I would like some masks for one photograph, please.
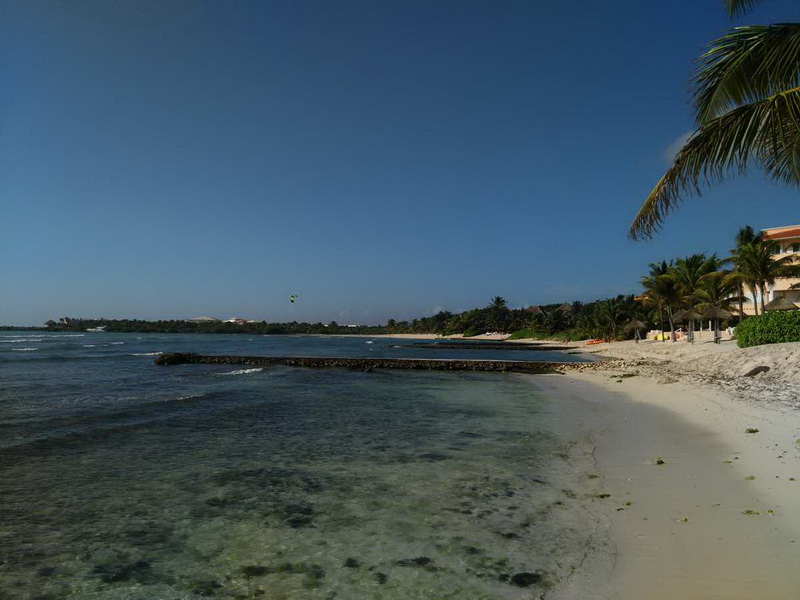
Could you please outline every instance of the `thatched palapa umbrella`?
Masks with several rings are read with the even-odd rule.
[[[729,311],[719,307],[710,307],[704,311],[702,317],[714,320],[714,342],[718,344],[720,340],[719,329],[719,319],[729,319],[732,315]]]
[[[694,343],[695,324],[695,320],[703,318],[703,315],[697,312],[692,309],[688,309],[679,312],[679,317],[676,315],[675,319],[683,322],[690,321],[688,339],[690,343]]]
[[[623,329],[626,332],[633,330],[635,331],[635,342],[638,343],[641,337],[639,331],[647,329],[647,325],[639,320],[634,319],[625,325]]]
[[[768,311],[779,311],[798,310],[798,307],[792,302],[782,296],[774,299],[765,305],[764,309]]]

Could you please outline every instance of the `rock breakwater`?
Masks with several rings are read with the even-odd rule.
[[[447,360],[425,359],[367,358],[329,357],[289,357],[201,355],[193,353],[168,353],[160,356],[154,361],[158,365],[201,364],[216,364],[256,366],[260,367],[277,365],[312,368],[346,368],[363,371],[378,369],[438,370],[449,371],[479,371],[502,372],[547,373],[564,372],[564,368],[581,363],[569,363],[522,361],[482,360]]]

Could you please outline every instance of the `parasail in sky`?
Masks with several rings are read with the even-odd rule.
[[[296,294],[291,294],[289,297],[290,303],[295,303],[295,302],[298,297],[298,295]]]

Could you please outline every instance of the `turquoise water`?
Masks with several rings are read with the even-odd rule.
[[[0,332],[1,389],[0,462],[0,598],[21,599],[322,598],[533,598],[564,580],[583,560],[594,524],[574,486],[581,476],[566,461],[573,443],[547,431],[547,402],[523,375],[291,369],[240,369],[222,365],[153,366],[154,353],[177,350],[222,353],[333,355],[390,355],[387,340],[114,334],[54,335]]]

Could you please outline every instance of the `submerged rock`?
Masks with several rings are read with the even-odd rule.
[[[537,572],[519,572],[510,577],[510,583],[519,587],[527,587],[541,582],[543,578],[541,574]]]
[[[255,577],[264,576],[270,573],[270,569],[266,566],[256,565],[248,565],[241,568],[241,572],[248,578]]]
[[[425,556],[400,560],[395,563],[399,566],[410,567],[424,567],[432,564],[432,559]]]
[[[352,558],[348,558],[343,564],[344,567],[353,569],[357,568],[361,565],[360,564],[356,559]]]
[[[141,560],[133,562],[122,562],[114,564],[100,564],[95,566],[93,573],[97,574],[104,583],[110,583],[127,581],[135,576],[143,574],[150,571],[150,564],[146,561]]]

